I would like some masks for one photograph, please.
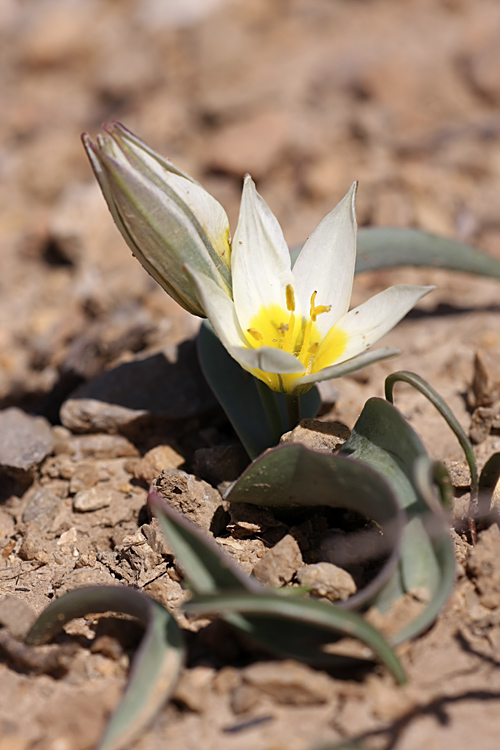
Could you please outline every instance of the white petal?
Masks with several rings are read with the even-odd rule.
[[[239,219],[232,245],[232,274],[233,292],[238,318],[243,329],[248,327],[252,318],[263,308],[276,303],[286,310],[286,286],[293,283],[289,252],[279,224],[267,205],[257,192],[251,178],[247,175],[244,184]]]
[[[393,328],[421,298],[433,290],[434,286],[397,285],[389,288],[376,295],[358,307],[350,311],[338,321],[338,328],[347,335],[347,346],[335,364],[343,362],[352,358],[369,348]]]
[[[363,353],[356,356],[347,361],[325,368],[316,373],[298,379],[294,385],[298,387],[304,385],[340,377],[363,368],[378,361],[395,356],[401,353],[401,350],[393,348],[382,348],[372,351]]]
[[[186,266],[185,271],[191,279],[204,308],[205,313],[218,337],[232,357],[246,370],[258,369],[268,372],[283,374],[300,373],[305,370],[304,366],[291,354],[278,349],[263,347],[255,349],[245,347],[246,340],[241,330],[236,316],[234,303],[211,279],[200,273],[196,272],[190,267]]]
[[[282,350],[270,347],[261,347],[256,349],[242,348],[235,349],[231,352],[244,367],[251,369],[258,369],[268,373],[287,374],[300,373],[306,371],[304,365],[295,357],[291,354]]]
[[[104,127],[112,137],[105,140],[108,152],[130,168],[130,164],[144,173],[146,168],[150,171],[150,179],[156,178],[157,184],[161,187],[163,183],[171,187],[177,197],[192,214],[191,220],[199,223],[201,230],[205,233],[217,254],[229,268],[230,263],[229,222],[226,212],[217,200],[210,195],[200,184],[169,161],[158,154],[130,131],[119,123],[110,123]]]
[[[165,174],[165,180],[180,197],[192,212],[214,248],[221,259],[228,265],[230,264],[229,221],[226,212],[216,199],[211,196],[206,190],[196,183],[186,179],[170,171]]]
[[[354,205],[357,183],[354,183],[348,193],[332,211],[325,217],[307,240],[294,266],[293,272],[296,279],[296,290],[300,305],[305,313],[309,312],[311,295],[315,290],[317,294],[315,301],[316,305],[326,306],[331,305],[330,312],[318,315],[316,323],[324,336],[335,322],[347,312],[351,296],[356,255],[356,232],[357,228]]]
[[[211,279],[205,275],[196,271],[191,266],[185,265],[185,271],[192,282],[203,307],[206,316],[210,322],[215,332],[227,350],[234,356],[232,352],[233,348],[242,346],[247,342],[237,321],[234,303],[228,295]]]

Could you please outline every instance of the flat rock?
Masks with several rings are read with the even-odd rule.
[[[121,364],[113,369],[103,373],[75,390],[62,406],[60,415],[63,425],[74,432],[84,433],[88,432],[119,433],[136,436],[153,427],[159,427],[173,420],[188,419],[207,412],[217,404],[202,375],[198,362],[194,341],[186,341],[176,347],[167,347],[159,352],[147,355],[142,354],[131,361]]]
[[[31,416],[16,407],[12,407],[0,412],[0,469],[16,477],[21,477],[33,472],[36,468],[53,449],[53,439],[50,425],[45,418]]]
[[[57,426],[53,428],[54,442],[54,451],[57,455],[62,454],[68,454],[75,462],[87,458],[103,459],[108,458],[135,457],[139,455],[136,447],[122,435],[106,434],[72,435],[66,427]]]
[[[318,420],[305,418],[301,420],[293,430],[282,435],[279,443],[300,443],[311,449],[326,452],[333,452],[349,439],[350,435],[350,431],[347,426],[339,422],[325,422]]]
[[[119,492],[110,486],[111,482],[94,486],[88,489],[84,489],[77,493],[73,500],[73,510],[81,512],[89,512],[101,509],[110,506],[115,498],[120,496]]]
[[[316,564],[305,565],[297,571],[297,579],[301,585],[310,587],[312,592],[320,596],[325,597],[333,601],[340,600],[344,601],[357,592],[357,588],[353,578],[348,572],[339,567],[327,562],[321,562]]]
[[[258,581],[265,585],[278,587],[289,582],[303,562],[302,557],[298,543],[291,535],[287,534],[258,561],[253,570],[253,574]]]

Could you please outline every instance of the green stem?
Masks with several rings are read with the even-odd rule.
[[[386,378],[385,385],[385,398],[393,404],[393,388],[397,381],[408,383],[421,392],[434,406],[443,417],[457,438],[464,452],[469,467],[471,478],[471,510],[473,514],[477,513],[478,494],[479,484],[477,465],[472,445],[464,430],[442,397],[422,378],[414,373],[406,371],[399,371]]]
[[[268,425],[272,438],[274,444],[278,444],[281,436],[284,432],[284,428],[278,406],[277,400],[274,392],[259,379],[255,378],[254,379],[265,414]]]
[[[289,429],[292,430],[297,426],[300,421],[301,416],[300,413],[300,397],[298,396],[290,395],[286,395],[287,410],[289,425]]]

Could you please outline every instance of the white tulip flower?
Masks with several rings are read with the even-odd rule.
[[[348,310],[352,290],[356,252],[355,183],[340,203],[322,221],[304,245],[292,270],[290,253],[277,220],[256,190],[253,181],[247,175],[244,185],[238,226],[233,240],[231,260],[232,297],[208,276],[187,262],[185,268],[192,279],[202,306],[215,332],[229,353],[242,367],[275,391],[295,396],[305,392],[316,382],[338,377],[395,354],[399,351],[386,348],[370,352],[366,351],[397,324],[418,300],[435,287],[399,285],[386,289],[355,309]]]
[[[356,183],[341,202],[324,218],[303,247],[292,270],[290,254],[280,226],[248,175],[245,179],[238,225],[231,244],[228,219],[224,209],[200,184],[159,155],[118,122],[104,125],[106,136],[99,136],[96,144],[84,133],[83,141],[92,166],[116,225],[142,265],[179,304],[194,314],[207,317],[226,350],[246,370],[274,390],[295,397],[309,390],[313,383],[347,374],[399,352],[388,348],[366,351],[390,330],[433,286],[395,285],[349,312],[356,256],[356,221],[354,207]]]

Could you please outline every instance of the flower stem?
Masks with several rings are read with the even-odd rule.
[[[273,444],[278,444],[281,436],[284,431],[281,417],[275,393],[259,379],[255,378],[255,382],[264,411],[272,439]]]
[[[289,424],[289,429],[292,430],[296,427],[299,422],[301,417],[300,412],[300,396],[289,395],[287,394],[286,398],[288,418]]]

